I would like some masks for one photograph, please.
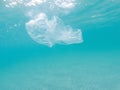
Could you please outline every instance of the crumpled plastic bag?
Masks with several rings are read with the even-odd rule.
[[[64,24],[61,19],[56,16],[54,16],[50,19],[48,19],[47,15],[45,13],[41,13],[26,23],[26,28],[28,33],[34,41],[38,42],[40,44],[46,45],[50,47],[51,47],[56,44],[68,44],[81,43],[83,41],[82,38],[82,34],[80,29],[76,30],[74,30],[71,26],[67,25],[64,25]]]

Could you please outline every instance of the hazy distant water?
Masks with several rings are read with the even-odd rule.
[[[27,8],[22,6],[21,4],[14,7],[11,7],[7,2],[0,1],[0,90],[119,90],[120,88],[120,71],[119,73],[120,68],[119,63],[120,65],[120,25],[120,0],[80,0],[75,1],[78,3],[75,8],[75,9],[64,15],[60,14],[59,16],[64,23],[69,25],[73,28],[77,29],[81,29],[83,38],[83,43],[78,44],[66,45],[56,45],[51,48],[37,43],[28,35],[25,24],[27,22],[30,20],[26,14],[32,7]],[[36,11],[36,8],[32,9]],[[10,0],[8,0],[10,4]],[[7,7],[4,5],[8,5]],[[39,9],[37,6],[37,10]]]

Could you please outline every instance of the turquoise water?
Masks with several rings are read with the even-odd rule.
[[[10,4],[16,0],[10,1],[12,0],[7,0],[5,1],[0,1],[0,90],[120,90],[120,41],[120,1],[118,0],[75,0],[75,7],[71,9],[65,9],[62,7],[57,8],[59,9],[54,9],[50,10],[46,8],[48,8],[48,3],[41,8],[38,3],[32,6],[32,4],[28,3],[31,0],[25,0],[23,5],[23,1],[19,2],[16,1],[16,4]],[[45,12],[48,18],[54,16],[58,17],[57,21],[61,20],[64,24],[59,23],[60,27],[55,29],[59,30],[64,26],[69,25],[73,31],[80,29],[82,33],[83,42],[79,42],[75,40],[71,41],[70,40],[71,44],[70,44],[63,40],[64,44],[58,43],[59,41],[53,37],[50,41],[54,45],[51,47],[49,47],[49,44],[43,43],[36,41],[32,36],[32,39],[26,27],[26,23],[33,19],[34,16],[41,12]],[[33,26],[31,30],[35,30],[35,26]],[[51,0],[52,4],[55,0]],[[49,35],[50,39],[53,35]],[[59,31],[57,32],[58,36],[60,31]]]

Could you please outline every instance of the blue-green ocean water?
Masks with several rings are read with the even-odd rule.
[[[18,6],[20,7],[11,8],[5,7],[6,2],[0,1],[0,90],[120,90],[120,1],[118,0],[78,0],[81,4],[77,6],[75,10],[70,13],[66,15],[61,17],[65,24],[68,24],[75,28],[80,28],[82,32],[83,39],[83,43],[78,44],[64,45],[56,45],[51,48],[44,45],[40,45],[30,38],[26,30],[25,23],[29,20],[25,13],[29,10],[24,7]]]

